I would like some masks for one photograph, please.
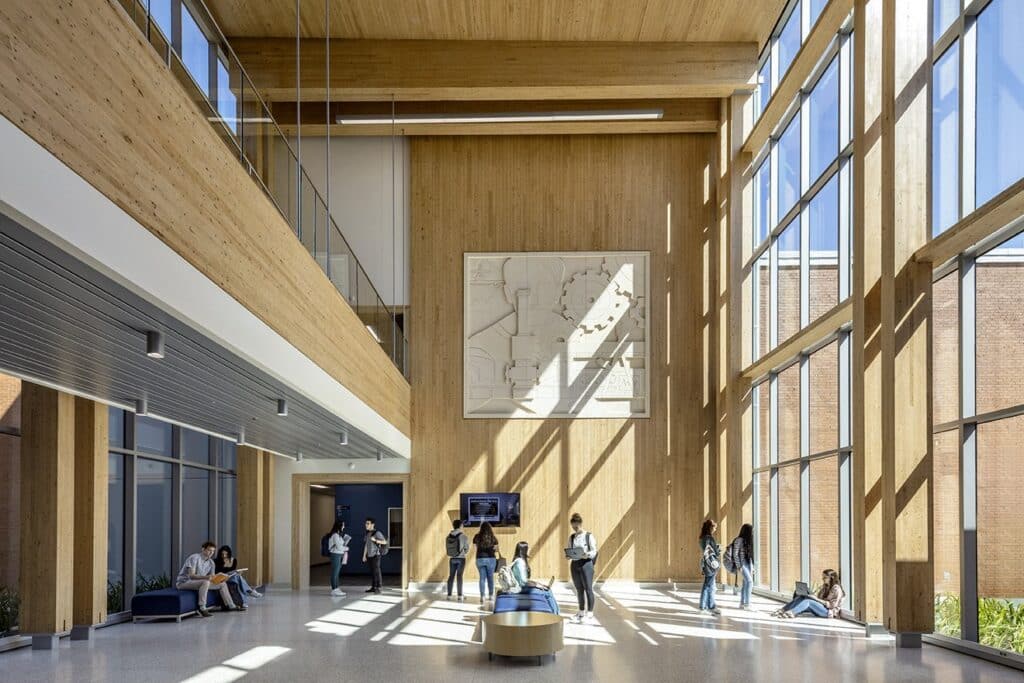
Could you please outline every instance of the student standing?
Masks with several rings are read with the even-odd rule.
[[[479,586],[481,602],[494,599],[494,578],[497,562],[496,556],[499,552],[498,541],[489,522],[484,522],[481,526],[479,531],[474,537],[472,542],[476,549],[476,564],[479,574]]]
[[[329,536],[328,547],[331,564],[331,574],[330,581],[332,590],[330,594],[334,597],[342,597],[346,595],[340,588],[340,578],[342,567],[346,562],[348,548],[344,533],[345,527],[345,521],[337,520],[333,526]]]
[[[583,558],[570,560],[571,577],[577,594],[579,612],[571,619],[575,623],[581,623],[585,620],[589,623],[595,623],[594,612],[595,600],[593,588],[596,557],[598,553],[597,544],[592,533],[583,529],[581,515],[575,513],[570,517],[570,522],[573,532],[569,539],[567,547],[580,549],[583,554]]]
[[[462,530],[462,521],[457,519],[452,522],[453,528],[445,539],[446,553],[449,559],[449,574],[447,582],[447,598],[451,600],[453,584],[457,578],[457,595],[459,601],[464,601],[463,588],[463,577],[466,561],[466,557],[469,551],[469,539]]]
[[[751,524],[744,524],[741,528],[738,537],[733,541],[735,562],[743,580],[740,596],[739,608],[748,611],[750,607],[754,568],[753,557],[753,530]]]
[[[375,529],[375,519],[368,517],[365,522],[366,531],[363,555],[363,562],[369,564],[371,572],[371,587],[365,592],[382,593],[382,579],[380,563],[382,555],[381,547],[386,545],[387,541],[383,533]]]
[[[699,607],[702,612],[709,612],[717,616],[721,614],[715,602],[716,578],[720,560],[720,548],[713,535],[718,525],[712,520],[708,519],[703,523],[700,535],[700,543],[702,555],[700,564],[703,575],[703,585],[701,590]]]

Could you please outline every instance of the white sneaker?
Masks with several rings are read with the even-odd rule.
[[[570,622],[575,624],[579,624],[583,622],[584,614],[583,612],[578,612],[570,618]]]
[[[331,592],[331,596],[334,597],[344,597],[347,595],[339,588],[337,589],[333,589]]]
[[[720,609],[716,607],[710,610],[710,612],[715,616],[720,616],[722,613]]]
[[[251,590],[250,590],[248,594],[252,597],[256,598],[260,598],[264,595],[253,589]]]
[[[591,625],[597,625],[598,623],[596,617],[591,613],[587,613],[584,618],[584,622]]]

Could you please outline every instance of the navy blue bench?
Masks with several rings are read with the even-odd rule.
[[[153,619],[172,618],[179,622],[184,617],[197,614],[198,593],[194,590],[181,590],[171,587],[136,594],[131,600],[131,610],[133,623],[141,619]],[[211,587],[207,595],[207,607],[221,606],[222,602],[218,591]]]
[[[525,586],[520,593],[499,593],[495,600],[494,613],[498,613],[518,611],[529,611],[559,614],[558,606],[551,592],[529,586]]]

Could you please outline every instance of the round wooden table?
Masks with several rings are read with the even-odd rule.
[[[510,656],[537,657],[539,665],[544,654],[554,657],[556,652],[563,649],[563,619],[558,615],[548,613],[520,611],[490,614],[482,619],[483,633],[483,645],[491,660],[494,655]]]

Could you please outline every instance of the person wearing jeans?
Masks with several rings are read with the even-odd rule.
[[[194,553],[187,558],[176,579],[175,587],[179,590],[193,590],[197,592],[197,610],[202,617],[208,617],[212,614],[206,609],[208,593],[215,570],[215,564],[213,558],[217,546],[211,540],[203,544],[199,553]],[[226,581],[217,585],[217,589],[220,593],[224,610],[246,610],[245,606],[236,606],[233,601]]]
[[[579,611],[571,620],[575,623],[594,623],[594,614],[595,598],[593,588],[595,567],[595,563],[598,553],[597,544],[592,533],[583,529],[582,524],[582,518],[578,513],[574,513],[569,520],[573,533],[569,539],[567,547],[580,549],[584,556],[579,559],[572,559],[570,563],[571,576],[577,595]]]
[[[346,538],[350,538],[344,535],[345,521],[337,520],[330,533],[328,546],[331,565],[331,576],[330,581],[332,590],[331,597],[342,597],[346,595],[340,588],[340,575],[347,558],[348,548]]]
[[[783,607],[772,614],[781,618],[793,618],[805,614],[823,618],[835,618],[839,617],[843,601],[845,597],[845,592],[840,583],[838,573],[830,568],[822,572],[822,585],[814,595],[797,596]]]
[[[699,604],[701,612],[710,612],[716,616],[722,614],[715,603],[716,580],[717,572],[708,573],[705,569]],[[703,524],[700,537],[700,542],[702,554],[702,568],[704,557],[711,556],[717,561],[720,556],[720,549],[713,535],[718,525],[712,520],[708,519]]]
[[[453,521],[453,528],[446,540],[446,549],[449,559],[449,575],[447,581],[447,598],[451,600],[453,584],[457,581],[457,594],[459,602],[464,600],[463,589],[463,578],[466,562],[466,557],[469,551],[469,538],[461,531],[462,521],[457,519]]]
[[[363,555],[363,562],[369,564],[371,572],[371,587],[365,592],[378,593],[382,592],[381,555],[380,546],[386,545],[387,541],[381,531],[375,529],[375,520],[367,517],[365,524],[366,531]]]
[[[489,522],[484,522],[481,526],[480,530],[474,537],[472,542],[477,551],[476,564],[479,574],[479,586],[481,602],[494,599],[494,576],[497,565],[498,542]]]
[[[753,534],[752,525],[746,523],[741,527],[738,538],[734,540],[736,561],[743,580],[739,605],[740,609],[750,609],[751,597],[753,582]]]

